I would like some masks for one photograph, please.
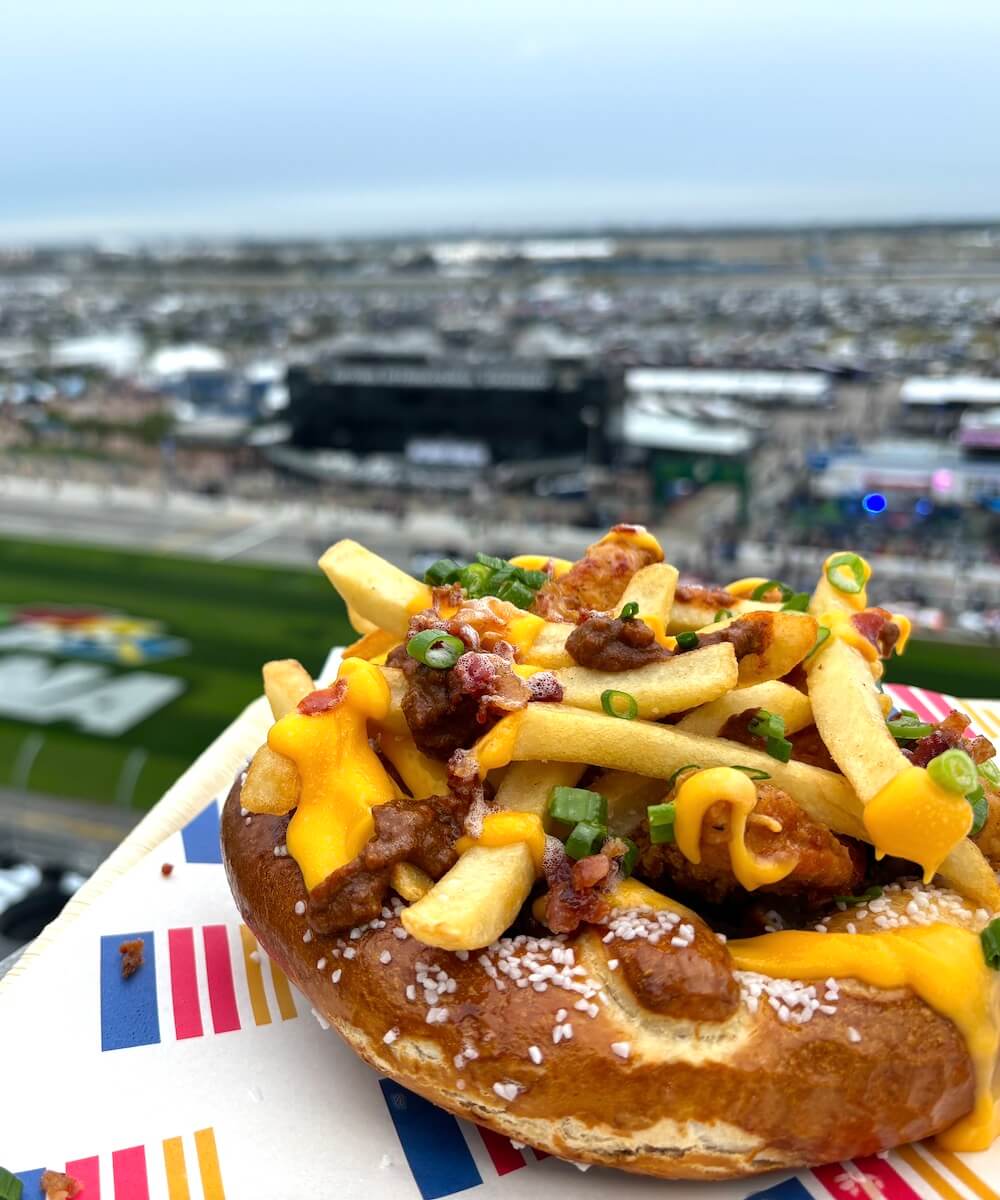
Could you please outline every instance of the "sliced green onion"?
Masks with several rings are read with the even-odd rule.
[[[460,577],[462,570],[462,565],[453,559],[443,558],[431,564],[426,571],[424,577],[424,582],[432,586],[442,586],[456,582]]]
[[[928,773],[934,782],[946,790],[964,795],[977,788],[978,779],[974,762],[966,751],[956,748],[952,748],[932,759],[927,766]]]
[[[842,553],[831,558],[826,567],[826,576],[831,585],[837,590],[846,594],[858,594],[863,590],[866,581],[864,565],[860,557],[853,553]]]
[[[487,567],[495,571],[510,567],[511,565],[505,560],[495,556],[477,552],[475,559],[476,563]]]
[[[988,966],[995,970],[1000,969],[1000,918],[994,918],[981,931],[980,936],[984,957]]]
[[[491,568],[483,564],[473,563],[462,569],[459,581],[469,598],[477,599],[490,594],[490,586],[494,572]]]
[[[901,741],[914,740],[927,736],[935,731],[933,726],[910,717],[905,717],[887,722],[888,729],[896,739]]]
[[[751,593],[750,599],[761,602],[766,595],[775,588],[779,589],[782,602],[786,601],[794,594],[790,588],[779,580],[768,580],[756,586]]]
[[[989,804],[983,787],[979,785],[965,797],[973,808],[973,823],[969,832],[969,837],[977,837],[984,827],[989,816]]]
[[[817,632],[816,640],[812,648],[805,657],[808,659],[817,652],[830,636],[830,628],[823,626],[819,626]]]
[[[535,594],[531,589],[517,579],[511,578],[502,583],[496,591],[496,595],[500,599],[513,604],[519,608],[526,609],[533,603]]]
[[[618,860],[621,873],[626,877],[630,876],[633,872],[638,859],[639,851],[638,847],[634,841],[626,837],[619,838],[626,845],[626,853]]]
[[[598,851],[608,835],[607,826],[592,822],[580,821],[574,828],[566,840],[565,845],[566,854],[575,860],[582,859]]]
[[[647,816],[650,834],[650,841],[654,844],[663,844],[675,842],[675,829],[676,811],[675,802],[670,802],[647,806]]]
[[[671,774],[666,783],[666,787],[668,791],[674,786],[675,782],[681,774],[691,769],[700,770],[700,765],[692,763],[681,767]]]
[[[767,738],[783,738],[785,733],[785,722],[783,717],[761,708],[748,725],[748,732],[755,736]]]
[[[601,704],[605,713],[610,716],[627,720],[635,719],[638,715],[638,703],[632,695],[623,691],[612,689],[608,689],[601,694]]]
[[[21,1200],[23,1193],[23,1184],[19,1179],[6,1169],[0,1167],[0,1200]]]
[[[731,764],[731,769],[739,770],[747,774],[751,779],[758,780],[763,780],[770,779],[771,775],[759,769],[741,765]]]
[[[620,620],[625,621],[631,620],[637,617],[639,610],[639,606],[637,602],[630,602],[624,605],[620,614]]]
[[[437,670],[444,670],[453,666],[465,651],[466,647],[461,639],[437,629],[429,629],[420,632],[409,639],[406,646],[407,654],[422,664]]]
[[[993,757],[984,762],[977,764],[977,771],[982,778],[995,787],[1000,787],[1000,768]]]
[[[732,618],[734,614],[730,609],[722,608],[717,610],[712,621],[716,623],[722,620]]]
[[[534,591],[538,590],[548,581],[549,577],[544,571],[538,570],[532,570],[521,568],[515,568],[515,577]]]
[[[781,607],[783,611],[787,611],[806,612],[808,608],[810,597],[809,593],[803,592],[793,593],[784,601]]]
[[[687,631],[676,634],[676,642],[679,649],[684,650],[689,650],[698,648],[699,644],[699,637],[697,633],[692,631]]]
[[[834,902],[850,905],[865,903],[871,900],[879,898],[883,895],[883,888],[877,885],[873,885],[860,895],[852,895],[838,896],[834,897]]]
[[[790,759],[793,746],[791,742],[783,737],[772,737],[767,737],[766,744],[766,751],[768,755],[786,764]]]
[[[556,786],[552,790],[548,806],[548,814],[555,819],[572,825],[582,821],[603,825],[607,825],[607,801],[601,794],[584,789],[564,786]]]

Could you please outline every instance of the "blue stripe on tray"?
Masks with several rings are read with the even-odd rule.
[[[41,1195],[41,1178],[46,1168],[40,1168],[32,1170],[17,1173],[16,1178],[23,1184],[23,1193],[25,1200]]]
[[[457,1121],[453,1116],[390,1080],[381,1080],[380,1085],[389,1113],[415,1181],[424,1200],[436,1200],[478,1185],[483,1181]]]
[[[205,810],[183,827],[182,836],[186,859],[188,863],[222,864],[219,825],[220,824],[218,807],[214,799]]]
[[[812,1200],[812,1195],[798,1178],[791,1177],[769,1188],[751,1194],[747,1200],[796,1200]]]
[[[160,1037],[157,1002],[154,938],[151,931],[101,937],[101,1028],[102,1050],[106,1051],[159,1043]],[[121,942],[137,938],[144,940],[144,963],[128,980],[122,977],[120,948]]]

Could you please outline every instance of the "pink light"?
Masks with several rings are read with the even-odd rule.
[[[945,493],[950,492],[954,485],[954,476],[952,471],[947,469],[941,468],[933,472],[931,481],[933,489],[938,492]]]

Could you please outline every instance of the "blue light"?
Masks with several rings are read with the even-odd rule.
[[[929,516],[933,510],[933,506],[931,502],[925,498],[921,498],[914,503],[914,511],[918,516],[923,517]]]
[[[871,514],[878,514],[883,512],[887,507],[887,501],[885,495],[874,492],[865,495],[862,501],[862,505],[865,511]]]

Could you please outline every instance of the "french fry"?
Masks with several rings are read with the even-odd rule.
[[[413,797],[418,798],[447,794],[449,786],[447,770],[444,763],[432,759],[420,752],[409,734],[396,734],[383,731],[379,745],[380,751],[390,762]]]
[[[818,626],[814,617],[802,613],[778,611],[774,612],[758,611],[719,621],[699,631],[703,634],[723,629],[739,621],[749,622],[760,627],[763,649],[760,653],[748,654],[739,660],[739,686],[742,688],[784,676],[803,660],[815,644]]]
[[[520,657],[524,658],[534,665],[547,669],[575,667],[576,663],[566,649],[566,640],[576,627],[568,623],[545,622],[526,653]]]
[[[298,803],[300,788],[300,779],[297,767],[291,760],[275,752],[265,743],[255,753],[248,769],[240,794],[241,805],[251,812],[281,815],[291,811]]]
[[[635,571],[619,601],[618,612],[627,604],[634,603],[638,605],[638,613],[642,616],[653,616],[665,623],[669,620],[679,573],[675,567],[666,563],[654,563]]]
[[[409,728],[402,710],[402,704],[406,691],[406,677],[400,669],[394,668],[382,667],[381,671],[389,686],[390,692],[390,705],[386,716],[380,723],[380,728],[397,735],[404,736],[409,734]]]
[[[372,622],[366,619],[356,612],[355,610],[348,606],[347,611],[348,620],[352,628],[361,636],[375,632],[379,627]]]
[[[343,539],[330,547],[319,560],[319,565],[348,607],[365,620],[399,638],[406,635],[411,614],[431,606],[431,589],[351,539]]]
[[[342,657],[345,659],[353,657],[358,657],[368,660],[372,660],[384,655],[401,641],[400,639],[388,631],[376,629],[365,634],[349,646],[344,649]]]
[[[574,786],[584,771],[583,764],[568,762],[525,762],[511,763],[495,796],[496,804],[501,808],[533,813],[546,822],[548,804],[553,788],[559,786]]]
[[[452,951],[480,949],[491,944],[509,927],[530,893],[536,877],[535,862],[526,842],[517,842],[497,847],[472,846],[424,897],[403,911],[400,919],[407,932],[425,944]]]
[[[675,727],[680,730],[714,738],[729,718],[750,709],[761,708],[784,719],[786,734],[795,733],[813,723],[811,701],[806,694],[778,680],[771,680],[731,691],[712,702],[703,705],[683,717]]]
[[[264,690],[274,718],[278,720],[292,711],[303,698],[315,689],[315,682],[298,660],[286,659],[266,662],[262,669]]]
[[[715,615],[722,606],[738,617],[754,611],[776,611],[780,609],[780,604],[738,599],[724,606],[716,605],[700,601],[680,601],[675,598],[671,609],[667,632],[671,634],[689,631],[698,631],[715,624]]]
[[[669,726],[636,720],[628,723],[624,732],[619,719],[559,704],[533,704],[505,718],[477,743],[476,752],[483,770],[511,761],[548,760],[580,762],[666,780],[680,768],[693,763],[702,767],[737,765],[762,770],[811,817],[836,832],[865,840],[869,839],[861,818],[862,804],[848,782],[839,775],[799,762],[782,763],[762,752],[720,739],[700,737]]]
[[[413,864],[404,862],[394,865],[391,870],[390,879],[391,886],[403,899],[412,904],[421,899],[434,887],[434,880],[421,869]]]
[[[637,703],[639,717],[646,719],[654,719],[714,700],[737,685],[738,668],[733,647],[727,643],[721,643],[627,671],[609,672],[578,667],[561,668],[552,672],[563,688],[565,704],[598,712],[602,710],[602,695],[608,689],[628,693]]]
[[[602,795],[607,803],[609,829],[616,834],[628,836],[636,829],[646,815],[647,806],[663,801],[667,792],[665,780],[642,776],[628,772],[611,770],[602,772],[589,785],[589,789]]]

